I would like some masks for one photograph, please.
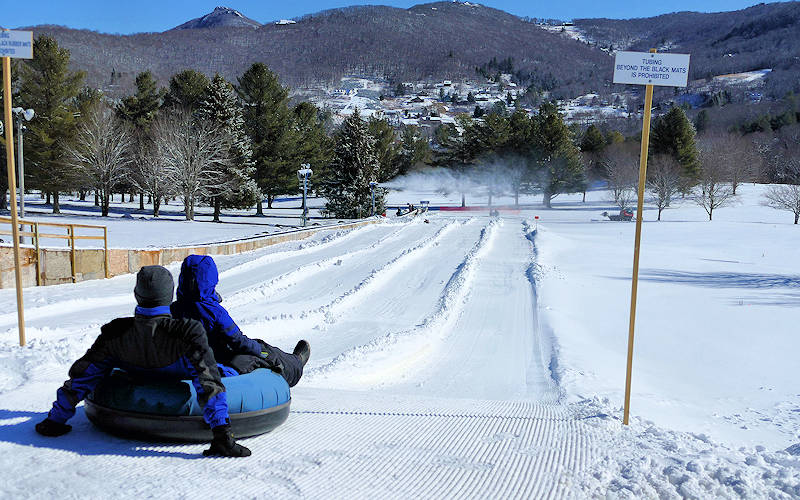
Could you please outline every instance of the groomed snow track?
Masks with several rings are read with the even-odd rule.
[[[254,455],[244,460],[196,460],[203,445],[151,445],[109,437],[91,427],[81,409],[74,420],[75,430],[64,438],[47,440],[32,433],[32,421],[42,418],[71,361],[88,347],[102,322],[131,311],[133,275],[98,282],[26,290],[29,344],[22,355],[12,343],[14,302],[4,300],[0,306],[1,362],[26,375],[7,378],[0,386],[0,453],[13,453],[21,468],[0,480],[0,497],[97,497],[112,489],[122,497],[221,495],[228,497],[563,498],[573,491],[575,477],[594,461],[593,429],[570,412],[551,373],[552,339],[541,338],[536,320],[533,237],[522,219],[497,220],[443,215],[404,223],[387,223],[283,245],[248,254],[216,258],[221,271],[220,290],[231,313],[245,332],[290,350],[297,338],[308,338],[313,352],[303,380],[294,390],[290,419],[273,433],[246,440]]]

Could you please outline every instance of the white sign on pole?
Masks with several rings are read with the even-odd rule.
[[[616,54],[613,79],[612,83],[683,87],[687,86],[690,54],[680,54],[618,51]]]
[[[33,59],[33,31],[0,31],[0,57]]]

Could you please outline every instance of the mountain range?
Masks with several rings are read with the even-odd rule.
[[[254,62],[264,62],[289,86],[335,85],[340,77],[351,74],[384,78],[387,82],[479,78],[476,68],[514,73],[520,84],[552,92],[555,97],[568,97],[591,91],[609,91],[612,66],[610,51],[621,49],[644,50],[651,47],[692,54],[691,78],[705,78],[715,74],[773,68],[770,80],[796,87],[800,68],[800,2],[763,4],[738,11],[707,14],[686,12],[633,20],[579,19],[574,22],[584,42],[500,10],[468,2],[439,2],[418,5],[405,9],[383,6],[359,6],[328,10],[287,21],[273,22],[262,25],[231,8],[219,7],[208,14],[161,33],[114,35],[50,25],[32,27],[35,35],[48,34],[71,51],[73,67],[87,71],[87,83],[115,96],[130,93],[136,73],[150,69],[163,85],[177,72],[190,67],[210,75],[219,73],[233,82]]]

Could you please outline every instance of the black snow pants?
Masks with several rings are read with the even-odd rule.
[[[296,385],[302,376],[303,372],[303,366],[298,356],[285,352],[278,348],[270,345],[259,339],[253,339],[261,344],[264,357],[243,354],[234,356],[227,365],[229,365],[241,374],[249,373],[258,368],[268,368],[283,376],[290,387]]]

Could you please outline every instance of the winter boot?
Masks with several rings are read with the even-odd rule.
[[[305,366],[310,356],[310,347],[309,343],[305,340],[300,340],[296,345],[293,351],[293,354],[298,357],[300,361],[302,366]]]
[[[236,443],[232,432],[230,424],[226,424],[212,428],[213,436],[210,448],[203,452],[203,456],[245,457],[250,456],[251,452],[249,449]]]

